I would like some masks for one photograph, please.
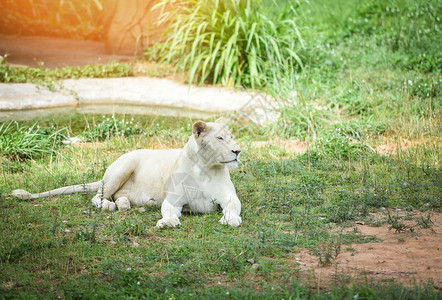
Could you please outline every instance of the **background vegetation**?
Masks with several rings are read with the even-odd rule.
[[[37,122],[3,123],[1,127],[0,214],[3,221],[0,226],[0,293],[3,298],[24,297],[109,298],[113,297],[188,298],[308,298],[439,299],[441,294],[429,283],[404,285],[336,274],[336,282],[320,285],[301,270],[293,257],[304,248],[316,256],[319,265],[334,264],[336,257],[352,243],[376,242],[377,237],[363,235],[356,230],[343,234],[342,227],[354,228],[357,221],[376,226],[387,224],[395,231],[411,230],[395,212],[398,207],[416,222],[413,231],[431,226],[432,213],[441,211],[441,169],[440,165],[441,83],[440,1],[378,0],[362,1],[316,1],[308,2],[262,3],[254,8],[245,1],[231,2],[248,13],[227,16],[226,3],[211,2],[218,13],[214,30],[208,25],[198,30],[180,22],[199,45],[194,49],[190,43],[179,43],[184,48],[171,49],[174,38],[145,56],[188,68],[190,81],[260,88],[284,100],[278,121],[264,127],[232,121],[231,125],[243,149],[241,168],[231,175],[243,205],[243,225],[236,229],[218,225],[220,214],[184,215],[181,228],[160,230],[153,227],[161,215],[157,208],[133,209],[126,212],[102,212],[90,206],[90,195],[78,195],[21,202],[6,196],[16,187],[35,192],[100,179],[106,167],[124,152],[139,148],[181,148],[187,140],[193,120],[155,117],[102,116],[47,120]],[[305,140],[310,144],[307,152],[298,156],[276,144],[257,149],[253,141],[278,139]],[[275,57],[254,55],[250,47],[272,47],[266,36],[273,32],[274,42],[280,42],[279,51],[292,51],[298,57],[281,52],[291,63],[277,65]],[[200,7],[193,16],[185,9],[183,18],[209,24],[207,9],[202,2],[196,2]],[[224,30],[234,30],[215,55],[215,40],[210,48],[210,36],[218,36]],[[69,135],[83,137],[83,145],[68,147],[58,142]],[[261,65],[257,76],[248,65],[254,58]],[[379,155],[379,145],[391,147],[391,155]],[[273,31],[266,32],[276,25],[282,26],[281,36]],[[258,36],[258,43],[244,42],[249,36]],[[412,216],[415,211],[425,212],[420,220]],[[284,28],[284,19],[290,19],[291,29]],[[286,34],[293,34],[293,44],[288,44]],[[236,24],[246,30],[235,35]],[[233,54],[242,54],[234,60],[227,59]],[[292,30],[295,23],[300,35]],[[372,212],[382,217],[374,220]],[[231,50],[226,46],[231,39]],[[216,69],[219,60],[224,62]]]
[[[282,78],[290,77],[303,64],[295,51],[302,43],[298,28],[295,22],[296,9],[292,4],[278,4],[272,1],[253,1],[249,0],[229,1],[212,0],[208,1],[195,0],[187,1],[166,0],[161,2],[154,10],[159,11],[172,7],[170,11],[164,12],[159,24],[166,23],[170,24],[169,29],[165,33],[168,41],[148,49],[148,57],[176,65],[178,71],[189,73],[189,81],[220,83],[226,85],[260,87],[270,84],[278,84]]]

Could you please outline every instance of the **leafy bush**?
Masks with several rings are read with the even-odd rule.
[[[221,83],[226,85],[245,86],[254,88],[263,87],[270,84],[277,84],[282,80],[289,78],[293,71],[303,65],[296,49],[302,45],[301,37],[295,22],[296,17],[295,6],[291,1],[286,7],[279,6],[274,2],[243,0],[193,0],[189,1],[171,0],[162,0],[155,9],[172,8],[170,12],[162,12],[160,24],[168,23],[167,39],[164,43],[152,48],[146,53],[148,57],[177,65],[177,70],[188,72],[190,81]]]
[[[133,121],[118,120],[113,117],[107,118],[100,123],[93,127],[86,130],[83,134],[85,138],[91,141],[94,140],[99,140],[101,141],[109,138],[115,136],[124,136],[126,137],[135,134],[139,134],[143,132],[143,129],[137,125],[132,125]]]
[[[63,144],[63,140],[66,140],[69,136],[66,128],[58,130],[54,127],[46,128],[41,128],[36,124],[29,128],[20,125],[16,122],[5,123],[0,124],[0,153],[4,156],[12,160],[21,160],[33,158],[34,159],[42,157],[44,155],[55,153]]]

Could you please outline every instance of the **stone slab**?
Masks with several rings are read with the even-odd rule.
[[[61,81],[61,87],[52,92],[46,87],[29,83],[19,84],[12,84],[0,83],[0,112],[31,110],[62,107],[77,107],[96,106],[121,107],[146,108],[152,109],[163,108],[173,109],[177,114],[186,115],[192,111],[196,111],[214,114],[239,111],[252,99],[252,95],[245,91],[240,91],[232,89],[219,87],[191,87],[166,79],[143,77],[128,77],[124,78],[104,78],[69,80]]]

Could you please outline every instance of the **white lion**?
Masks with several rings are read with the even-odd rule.
[[[188,142],[183,149],[159,150],[137,150],[123,155],[108,167],[102,180],[92,183],[69,186],[41,193],[33,194],[23,190],[13,190],[12,195],[22,199],[34,199],[42,197],[71,194],[81,192],[98,192],[91,201],[95,206],[100,207],[104,210],[115,210],[116,206],[120,210],[126,210],[133,206],[161,206],[162,219],[157,222],[157,227],[169,226],[173,227],[180,224],[179,218],[183,208],[193,212],[202,213],[215,211],[220,205],[224,214],[219,223],[236,227],[240,225],[242,221],[240,216],[241,204],[236,194],[235,188],[230,179],[229,171],[238,168],[238,161],[241,150],[234,140],[231,133],[222,119],[212,122],[197,121],[193,126],[193,133]],[[108,201],[115,198],[115,202]]]

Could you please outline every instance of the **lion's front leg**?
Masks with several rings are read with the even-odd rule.
[[[242,224],[242,220],[240,216],[241,208],[241,203],[235,193],[228,198],[224,200],[226,201],[220,201],[219,203],[221,206],[223,210],[223,217],[218,221],[222,224],[225,225],[229,225],[233,227],[237,227]]]
[[[174,227],[180,225],[179,216],[180,218],[181,214],[182,206],[177,206],[170,203],[166,198],[162,204],[161,209],[161,213],[163,218],[158,221],[156,226],[160,228],[162,228],[166,226],[170,227]]]

